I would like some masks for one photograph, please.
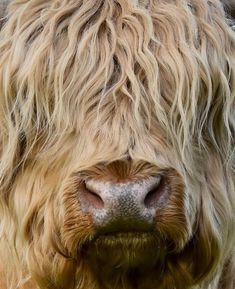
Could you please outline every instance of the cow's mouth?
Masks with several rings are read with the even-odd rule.
[[[147,245],[149,246],[152,242],[152,246],[158,242],[158,239],[155,233],[151,232],[144,232],[127,231],[123,232],[116,232],[98,235],[94,240],[94,243],[98,246],[118,246],[122,244],[123,245],[132,248],[133,244],[138,245],[140,242],[142,246]]]
[[[164,246],[155,232],[120,232],[118,233],[106,234],[98,235],[89,245],[86,250],[86,254],[92,265],[98,266],[107,267],[106,270],[113,269],[120,269],[126,270],[134,268],[143,267],[151,267],[155,266],[160,259],[162,259],[165,254]]]

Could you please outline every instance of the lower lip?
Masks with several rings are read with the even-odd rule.
[[[153,240],[155,239],[156,241],[156,236],[154,233],[140,232],[121,232],[117,233],[103,234],[97,236],[95,239],[96,240],[115,240],[113,241],[122,240],[133,240],[133,241],[137,240],[142,241]]]
[[[104,235],[100,235],[96,236],[92,242],[91,241],[92,245],[98,249],[103,249],[107,248],[108,249],[119,250],[122,248],[128,250],[142,251],[145,250],[149,251],[152,248],[158,249],[161,247],[159,238],[156,234],[152,233],[140,232],[123,232],[121,233],[110,234]]]
[[[99,235],[87,246],[85,254],[86,260],[90,260],[93,265],[96,264],[112,268],[117,267],[122,268],[147,267],[153,267],[157,262],[165,253],[164,247],[161,246],[159,238],[154,233],[138,232],[123,232],[119,233],[104,235]]]

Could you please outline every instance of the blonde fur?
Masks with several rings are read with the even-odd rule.
[[[113,285],[108,280],[101,285],[86,260],[77,251],[95,234],[91,219],[80,210],[76,197],[78,183],[82,177],[94,175],[103,179],[109,173],[113,165],[124,168],[127,175],[138,178],[172,167],[180,177],[168,208],[162,211],[156,224],[163,240],[167,239],[171,241],[174,253],[162,257],[159,268],[141,279],[138,285],[140,289],[234,289],[235,204],[235,34],[227,24],[222,6],[218,0],[139,0],[58,0],[54,1],[34,0],[15,0],[9,7],[8,19],[0,34],[0,136],[1,149],[0,172],[0,255],[8,275],[8,289],[22,288],[24,283],[31,282],[42,289],[116,289],[134,289],[122,271],[113,277]],[[119,165],[131,159],[131,167]]]

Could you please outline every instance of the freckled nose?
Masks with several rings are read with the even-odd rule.
[[[131,230],[145,230],[152,226],[153,224],[157,209],[165,203],[167,194],[167,187],[164,177],[160,176],[150,177],[140,181],[120,182],[113,182],[109,181],[103,182],[99,180],[91,179],[84,182],[83,187],[79,195],[79,199],[81,204],[82,210],[91,215],[93,219],[94,224],[100,227],[111,228],[110,230],[120,231]]]

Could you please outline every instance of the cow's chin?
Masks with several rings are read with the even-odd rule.
[[[126,272],[142,268],[151,268],[155,267],[158,262],[163,258],[165,254],[165,250],[163,245],[156,233],[140,232],[125,232],[123,233],[119,233],[104,235],[97,236],[89,245],[86,249],[86,254],[91,265],[97,272],[101,273],[103,269],[107,276],[107,272],[113,272],[113,270],[121,271]]]

